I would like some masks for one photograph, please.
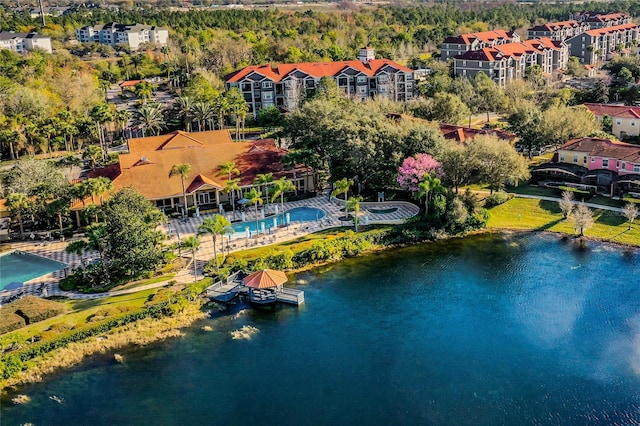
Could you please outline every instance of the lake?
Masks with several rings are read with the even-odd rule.
[[[590,241],[586,250],[554,235],[492,235],[486,234],[378,253],[291,277],[306,293],[302,308],[282,307],[274,311],[241,310],[237,306],[224,314],[217,314],[187,330],[184,337],[118,351],[125,359],[117,364],[112,354],[94,357],[77,367],[52,376],[42,383],[25,386],[2,399],[2,425],[70,425],[238,425],[251,424],[296,425],[416,425],[534,425],[639,424],[640,416],[640,252]],[[9,399],[19,393],[32,398],[26,405],[13,405]],[[244,338],[232,339],[232,333],[245,327]],[[204,325],[212,326],[213,332],[200,329]]]

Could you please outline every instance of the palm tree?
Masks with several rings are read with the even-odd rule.
[[[347,196],[349,189],[353,184],[353,181],[346,178],[344,178],[339,180],[334,183],[335,187],[336,188],[332,191],[331,196],[336,197],[341,194],[344,194],[344,199],[346,203],[347,199]]]
[[[69,206],[68,200],[61,198],[57,198],[46,205],[46,210],[49,214],[53,214],[57,216],[60,233],[61,237],[63,234],[63,214],[67,214]]]
[[[100,205],[103,205],[104,198],[104,194],[112,190],[114,185],[110,179],[106,177],[101,176],[95,179],[94,189],[97,196],[98,194],[100,198]]]
[[[255,185],[262,186],[262,188],[263,194],[268,203],[268,185],[273,182],[273,173],[267,173],[265,174],[260,174],[256,175],[256,176],[253,183]],[[266,208],[268,211],[268,206]]]
[[[94,169],[96,168],[98,160],[102,157],[102,149],[95,145],[90,145],[82,152],[82,159],[91,161],[91,168]]]
[[[163,113],[164,109],[163,105],[153,102],[149,102],[138,107],[137,111],[135,111],[134,121],[142,130],[144,137],[147,131],[157,136],[164,126],[164,120]]]
[[[224,119],[226,115],[230,108],[228,100],[224,93],[221,93],[214,101],[214,107],[216,115],[218,119],[218,128],[221,129],[224,127]]]
[[[107,230],[105,224],[92,224],[87,229],[87,235],[90,249],[91,248],[98,251],[105,278],[107,283],[110,281],[110,276],[107,261],[106,251],[107,247]]]
[[[6,199],[6,203],[7,207],[12,213],[16,215],[18,220],[21,239],[24,232],[22,217],[22,212],[29,207],[29,199],[26,194],[22,193],[9,193]]]
[[[182,163],[184,164],[179,164],[173,165],[171,169],[169,174],[169,178],[177,175],[180,176],[182,187],[183,197],[184,201],[184,205],[183,218],[186,217],[187,211],[187,200],[186,193],[185,180],[188,176],[188,175],[191,170],[191,165],[187,163]]]
[[[227,228],[231,225],[227,218],[221,215],[217,214],[212,217],[204,219],[203,222],[198,229],[198,234],[203,234],[208,233],[212,235],[213,246],[214,250],[214,255],[216,266],[216,271],[219,271],[219,266],[217,254],[217,239],[218,235],[223,236],[227,230]],[[223,251],[223,258],[224,256],[224,249]]]
[[[84,253],[89,247],[89,242],[86,240],[76,240],[69,243],[65,249],[65,252],[78,255],[80,258],[80,262],[83,269],[84,269],[85,265]]]
[[[350,197],[346,203],[345,210],[346,212],[350,211],[354,211],[354,221],[355,231],[358,232],[359,215],[360,209],[360,202],[362,201],[362,197],[358,196]]]
[[[194,119],[193,106],[191,99],[187,96],[177,97],[174,103],[174,108],[177,112],[178,117],[182,118],[184,127],[187,132],[191,131],[191,124]]]
[[[107,152],[106,142],[104,132],[105,134],[105,129],[103,127],[105,124],[113,120],[113,112],[107,103],[102,103],[94,106],[90,112],[90,116],[96,124],[99,136],[99,140],[100,144],[102,150],[103,160],[106,158]]]
[[[272,203],[280,196],[281,206],[284,214],[284,193],[286,192],[295,190],[295,186],[292,181],[288,180],[284,177],[283,177],[273,183],[273,194],[271,200]]]
[[[443,190],[443,187],[439,178],[435,177],[435,174],[427,173],[423,176],[423,181],[418,184],[418,192],[417,197],[420,198],[425,197],[425,217],[428,215],[429,204],[431,200],[431,195],[434,191],[438,192]]]
[[[243,195],[248,200],[247,203],[249,205],[255,205],[256,223],[256,236],[258,232],[258,205],[261,205],[263,203],[263,199],[260,197],[260,193],[254,188],[251,188],[251,190]]]
[[[75,155],[68,155],[57,161],[58,165],[62,167],[69,167],[68,176],[68,180],[71,181],[72,179],[74,166],[79,166],[83,163],[81,159]]]
[[[206,130],[206,123],[213,118],[214,114],[213,106],[209,103],[205,102],[195,102],[192,109],[194,118],[198,125],[198,132]]]
[[[130,111],[126,110],[118,110],[116,113],[116,120],[120,129],[121,133],[121,137],[124,139],[126,138],[125,131],[126,126],[127,128],[127,124],[132,118],[132,114]]]
[[[228,194],[229,197],[231,201],[232,207],[233,218],[235,219],[235,197],[234,195],[236,191],[240,191],[239,183],[240,179],[227,180],[225,188],[223,190],[224,193]]]
[[[236,163],[232,161],[222,163],[219,167],[220,172],[224,173],[228,175],[228,180],[232,180],[232,175],[239,175],[240,173],[239,169],[236,167]]]
[[[187,249],[191,251],[192,255],[192,259],[194,278],[194,284],[197,280],[197,269],[195,257],[195,254],[201,244],[200,239],[196,236],[190,236],[182,241],[182,246]]]

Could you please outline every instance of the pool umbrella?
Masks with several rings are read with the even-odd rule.
[[[21,282],[11,282],[3,289],[6,290],[14,290],[19,288],[23,286],[23,283]]]
[[[263,289],[276,287],[280,286],[287,281],[287,277],[284,272],[270,269],[264,269],[264,270],[253,273],[243,279],[244,285],[251,288]]]

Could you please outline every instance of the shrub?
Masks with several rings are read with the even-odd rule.
[[[32,296],[27,296],[3,307],[3,317],[7,312],[12,312],[23,318],[26,324],[30,324],[41,321],[59,314],[65,311],[65,305],[60,303]]]
[[[0,317],[0,334],[7,333],[25,326],[26,324],[25,320],[21,317],[12,312],[8,312],[4,311]],[[5,309],[3,307],[3,312]]]
[[[485,208],[491,208],[500,205],[508,201],[514,197],[514,195],[509,193],[501,192],[495,192],[488,196],[485,200]]]

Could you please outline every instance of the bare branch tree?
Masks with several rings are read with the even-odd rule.
[[[628,203],[623,207],[622,211],[624,215],[628,221],[629,225],[628,226],[628,230],[630,230],[633,222],[637,216],[638,214],[638,208],[635,203]]]
[[[562,211],[563,215],[563,219],[567,219],[571,214],[573,210],[574,204],[574,199],[572,191],[563,191],[561,200],[558,202],[559,206]]]
[[[574,224],[576,232],[578,232],[580,237],[583,237],[586,230],[591,227],[594,223],[593,216],[593,212],[588,208],[584,202],[580,202],[574,211]]]

